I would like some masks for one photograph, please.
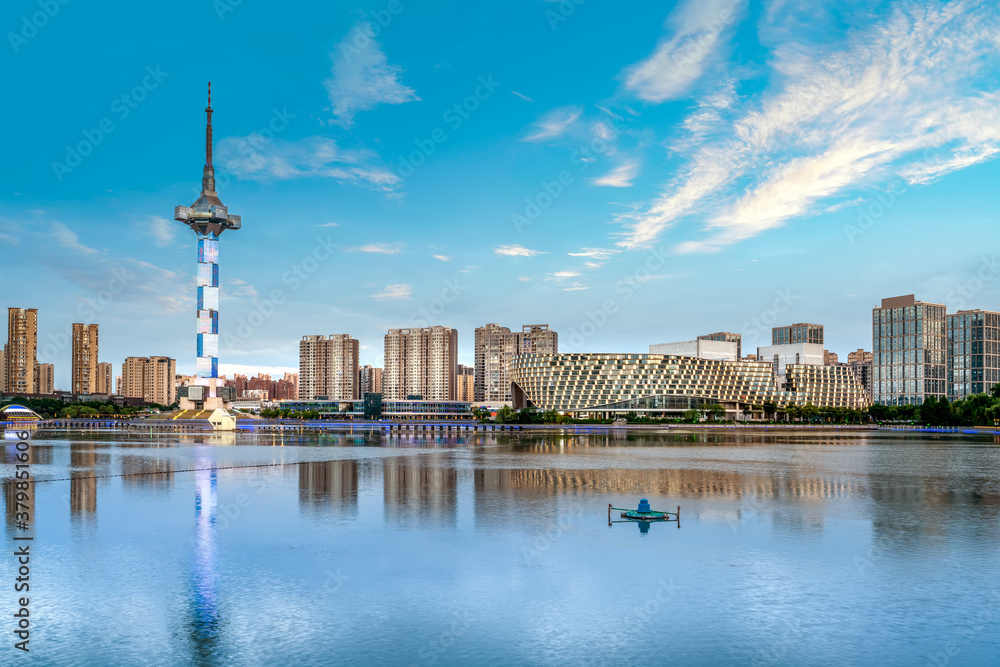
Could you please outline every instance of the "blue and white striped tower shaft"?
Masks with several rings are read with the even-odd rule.
[[[204,409],[225,408],[218,395],[219,301],[219,236],[227,229],[241,229],[241,218],[237,215],[231,215],[219,199],[215,189],[214,168],[212,162],[212,131],[211,84],[209,83],[206,136],[206,160],[203,172],[201,195],[192,206],[175,206],[175,220],[183,222],[195,232],[198,238],[197,327],[197,384],[204,387]]]

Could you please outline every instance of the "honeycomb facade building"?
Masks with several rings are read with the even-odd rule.
[[[784,384],[779,386],[770,363],[743,361],[733,362],[654,354],[527,354],[514,357],[510,369],[514,408],[532,405],[541,409],[575,413],[602,413],[608,415],[632,411],[653,416],[674,416],[702,405],[717,403],[725,407],[728,417],[735,417],[742,406],[772,401],[779,406],[811,404],[821,408],[832,407],[863,409],[870,404],[867,392],[848,367],[796,364],[787,366]]]

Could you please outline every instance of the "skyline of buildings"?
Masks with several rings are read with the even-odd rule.
[[[949,314],[943,305],[917,301],[913,295],[886,298],[873,311],[873,349],[848,352],[846,362],[838,362],[839,356],[817,343],[798,343],[758,347],[757,353],[740,359],[770,362],[779,385],[787,383],[785,368],[795,364],[847,367],[875,403],[898,405],[922,401],[924,396],[962,398],[971,393],[987,392],[1000,378],[1000,312],[965,309]],[[236,387],[231,395],[242,398],[248,390],[271,399],[361,399],[365,393],[383,393],[387,399],[423,396],[428,400],[463,400],[473,402],[511,401],[513,397],[479,399],[475,394],[480,377],[473,367],[457,364],[454,355],[458,331],[441,325],[419,329],[392,329],[383,338],[391,357],[404,359],[395,376],[396,393],[390,395],[384,369],[358,362],[360,342],[346,334],[302,337],[301,346],[340,345],[332,365],[319,352],[313,366],[326,369],[324,390],[333,387],[335,393],[320,393],[309,383],[318,381],[309,377],[290,394],[288,389],[263,388],[262,381],[242,387],[222,377],[223,384]],[[73,394],[117,395],[160,403],[171,398],[166,379],[155,382],[131,367],[142,359],[170,359],[166,357],[128,357],[114,387],[113,364],[98,361],[90,371],[91,360],[97,356],[98,325],[76,324],[72,330],[70,361],[81,368],[73,373],[79,389],[93,387],[92,391],[74,391]],[[8,381],[28,359],[18,350],[30,350],[37,339],[38,309],[10,307],[8,311],[8,336],[14,332],[0,356],[0,392],[32,394],[56,392],[54,364],[34,364],[30,385],[35,391],[10,391]],[[503,362],[508,364],[516,349],[550,349],[558,344],[558,334],[548,325],[524,325],[519,333],[491,322],[476,329],[478,357],[484,368],[490,355],[498,394]],[[694,357],[729,359],[742,337],[734,332],[716,332],[686,342],[650,345],[650,353],[668,353]],[[818,341],[823,335],[823,324],[801,324],[773,326],[771,340],[808,337]],[[727,347],[715,357],[701,349],[707,345]],[[684,345],[693,346],[691,350],[672,349]],[[471,399],[465,386],[472,382]],[[314,372],[303,366],[306,376]]]

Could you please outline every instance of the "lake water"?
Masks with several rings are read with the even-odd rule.
[[[367,435],[128,435],[120,433],[41,433],[33,441],[32,470],[36,480],[31,568],[31,653],[13,650],[14,566],[15,510],[8,494],[5,555],[0,561],[1,664],[110,665],[481,665],[831,665],[997,665],[1000,654],[1000,444],[991,436],[839,431],[777,434],[557,432],[439,437]],[[661,511],[681,507],[680,523],[608,523],[608,504],[633,508],[641,496]],[[12,476],[15,449],[8,441],[1,477]]]

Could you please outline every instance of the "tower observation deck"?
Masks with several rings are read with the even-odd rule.
[[[203,171],[201,195],[191,206],[175,206],[174,219],[182,222],[195,232],[198,238],[197,307],[197,386],[189,389],[188,397],[181,399],[181,409],[214,409],[227,407],[219,394],[218,356],[219,342],[219,236],[227,229],[237,230],[241,228],[241,216],[230,214],[215,192],[215,175],[212,160],[212,126],[211,87],[209,82],[206,135],[206,160]]]

